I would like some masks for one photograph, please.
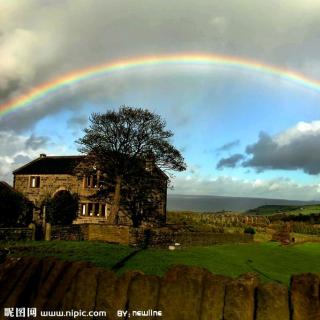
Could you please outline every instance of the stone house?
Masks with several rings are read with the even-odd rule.
[[[13,188],[21,193],[34,204],[34,220],[40,223],[44,213],[42,202],[47,198],[52,197],[60,191],[67,191],[73,194],[77,194],[79,198],[79,207],[78,216],[74,223],[108,223],[108,217],[111,211],[112,193],[103,199],[93,201],[92,197],[100,187],[100,183],[102,175],[101,172],[97,171],[89,176],[84,176],[80,177],[75,174],[75,169],[83,163],[85,156],[48,156],[41,154],[38,158],[17,169],[13,173],[14,177],[13,184]],[[152,215],[146,219],[146,223],[152,225],[160,225],[165,223],[166,217],[167,187],[168,176],[153,163],[149,161],[145,161],[145,170],[151,171],[153,178],[158,179],[157,187],[152,190],[146,190],[150,196],[148,200],[152,205]],[[121,205],[119,212],[119,224],[130,225],[132,224],[127,206]],[[141,210],[146,209],[142,207]]]

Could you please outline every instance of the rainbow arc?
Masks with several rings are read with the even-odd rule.
[[[114,72],[142,67],[164,65],[197,65],[224,66],[233,69],[241,69],[257,73],[278,77],[314,91],[320,92],[320,81],[309,78],[303,74],[297,72],[255,61],[230,56],[209,54],[179,54],[175,55],[146,56],[109,62],[73,71],[62,75],[46,82],[40,84],[24,94],[18,97],[8,101],[0,105],[0,117],[8,113],[31,105],[41,99],[63,90],[64,88],[72,86],[84,81],[110,74]]]

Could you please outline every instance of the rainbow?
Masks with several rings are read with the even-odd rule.
[[[255,61],[231,56],[207,54],[178,54],[174,55],[145,56],[137,58],[126,59],[100,64],[70,72],[56,78],[40,84],[24,94],[6,102],[0,105],[0,117],[9,113],[31,105],[39,100],[64,89],[65,88],[100,76],[104,76],[116,71],[127,70],[142,67],[165,65],[201,65],[222,66],[232,68],[240,69],[272,76],[276,76],[283,79],[312,90],[320,92],[320,81],[309,78],[302,74],[297,72]]]

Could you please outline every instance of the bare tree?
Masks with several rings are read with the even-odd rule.
[[[104,173],[102,189],[98,192],[100,195],[107,194],[111,190],[113,191],[112,208],[111,210],[110,221],[116,224],[122,198],[122,193],[126,193],[125,199],[131,199],[129,207],[143,194],[143,187],[147,181],[153,181],[145,168],[146,161],[152,160],[156,167],[161,169],[165,172],[169,173],[173,171],[182,171],[186,169],[186,164],[180,152],[171,144],[170,139],[173,135],[172,131],[166,129],[166,122],[158,115],[150,111],[145,109],[123,106],[117,111],[109,111],[103,114],[97,113],[93,113],[90,117],[90,126],[84,130],[84,136],[76,141],[80,146],[79,151],[87,155],[82,171],[87,170],[99,170]]]

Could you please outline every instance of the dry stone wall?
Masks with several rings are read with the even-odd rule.
[[[129,234],[130,226],[116,226],[104,224],[74,224],[70,226],[51,226],[51,240],[75,240],[79,241],[83,240],[98,241],[113,243],[129,244]]]
[[[128,244],[129,242],[129,231],[130,227],[126,226],[118,226],[106,225],[92,224],[88,224],[87,227],[87,240],[98,241],[106,241],[112,243]]]
[[[247,234],[240,234],[204,232],[175,231],[166,228],[154,228],[150,229],[142,228],[136,228],[138,229],[130,228],[130,243],[135,244],[139,246],[160,247],[166,247],[175,243],[178,243],[184,247],[197,246],[203,246],[216,244],[233,243],[247,243],[253,241],[253,235]]]
[[[50,239],[53,240],[73,240],[80,241],[85,239],[85,227],[80,226],[82,225],[78,225],[74,224],[76,225],[66,226],[52,226],[51,229],[51,235]]]
[[[139,272],[131,271],[119,276],[109,270],[95,267],[85,262],[68,262],[51,259],[45,259],[41,260],[29,257],[19,258],[7,258],[5,262],[0,265],[0,308],[35,307],[39,310],[92,310],[105,311],[107,316],[95,319],[118,319],[117,314],[118,310],[131,312],[131,319],[140,319],[132,314],[136,311],[157,311],[162,313],[160,319],[173,320],[180,319],[189,320],[210,320],[214,319],[235,320],[320,320],[320,299],[319,290],[320,280],[319,275],[306,273],[292,276],[290,290],[280,283],[261,283],[256,275],[251,273],[243,275],[235,279],[222,276],[214,275],[204,269],[196,267],[178,266],[173,267],[162,277],[144,275]],[[158,317],[142,317],[146,319],[154,319]],[[0,319],[4,319],[2,313]]]
[[[0,228],[0,241],[18,241],[33,240],[34,235],[33,234],[33,230],[29,228]]]
[[[129,226],[118,226],[103,224],[79,224],[65,227],[59,226],[53,226],[51,232],[51,240],[83,240],[100,241],[112,243],[128,244],[141,247],[153,247],[164,248],[177,243],[184,247],[195,246],[201,246],[228,243],[247,243],[253,241],[253,236],[249,234],[234,234],[224,233],[202,232],[174,231],[168,228],[133,228]]]

